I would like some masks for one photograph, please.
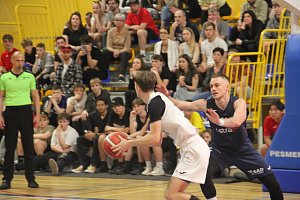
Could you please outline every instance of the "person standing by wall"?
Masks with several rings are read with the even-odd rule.
[[[28,187],[33,188],[39,188],[39,186],[35,180],[34,172],[35,168],[34,163],[33,126],[33,122],[38,123],[40,115],[40,100],[36,86],[36,82],[34,76],[27,72],[23,71],[23,67],[25,60],[25,55],[17,50],[12,56],[11,60],[12,64],[12,68],[10,72],[2,75],[0,79],[0,127],[2,130],[5,126],[5,145],[6,149],[3,174],[4,175],[0,189],[11,189],[11,182],[13,178],[14,166],[14,154],[17,143],[18,131],[20,131],[24,150],[25,166],[25,176],[28,182]],[[35,117],[33,120],[33,115],[31,101],[31,96],[34,101]],[[2,111],[4,100],[5,95],[5,101],[6,109],[2,117]]]

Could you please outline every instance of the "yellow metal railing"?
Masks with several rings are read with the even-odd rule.
[[[246,100],[249,113],[247,121],[253,128],[258,128],[260,123],[261,101],[261,96],[263,92],[263,88],[265,81],[265,77],[263,72],[265,63],[265,57],[263,53],[255,52],[249,53],[235,53],[229,56],[227,65],[226,70],[226,74],[229,78],[230,82],[230,94],[237,96]],[[232,58],[236,56],[242,57],[257,56],[257,62],[246,61],[237,63],[232,63]]]

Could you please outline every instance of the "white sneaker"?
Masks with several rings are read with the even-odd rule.
[[[164,170],[159,168],[155,167],[152,172],[151,171],[149,175],[154,176],[161,176],[165,174]]]
[[[59,171],[57,163],[54,159],[49,159],[48,163],[50,168],[51,168],[51,171],[54,176],[57,176]]]
[[[140,174],[145,175],[150,175],[150,174],[152,170],[152,168],[150,168],[146,167],[145,170]]]
[[[94,166],[90,165],[89,165],[87,169],[83,171],[86,173],[95,173],[96,169]]]
[[[79,173],[83,172],[83,166],[81,165],[76,168],[71,170],[71,172],[75,173]]]

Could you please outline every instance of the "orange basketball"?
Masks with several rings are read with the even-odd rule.
[[[120,143],[121,141],[119,137],[117,136],[120,136],[125,139],[127,139],[127,135],[121,132],[113,132],[115,133],[111,133],[105,137],[103,145],[104,145],[104,150],[106,154],[112,158],[121,158],[125,155],[120,155],[116,156],[116,153],[112,151],[111,147],[112,147]]]

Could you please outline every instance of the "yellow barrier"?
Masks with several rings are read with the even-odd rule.
[[[265,57],[263,53],[255,52],[251,52],[247,53],[235,53],[229,56],[227,65],[226,70],[226,74],[229,78],[230,82],[230,94],[237,96],[246,100],[249,113],[247,120],[247,124],[248,124],[254,128],[258,128],[260,124],[261,101],[261,97],[263,92],[263,87],[265,83],[265,77],[263,72],[265,63]],[[236,63],[232,63],[232,58],[236,56],[245,57],[253,56],[257,56],[257,61],[255,62],[248,61]]]
[[[51,50],[54,49],[54,45],[53,41],[54,35],[50,21],[49,11],[45,5],[22,4],[18,4],[15,8],[16,17],[18,28],[20,41],[24,38],[28,38],[32,40],[35,44],[38,43],[42,42],[45,44],[46,48]]]

